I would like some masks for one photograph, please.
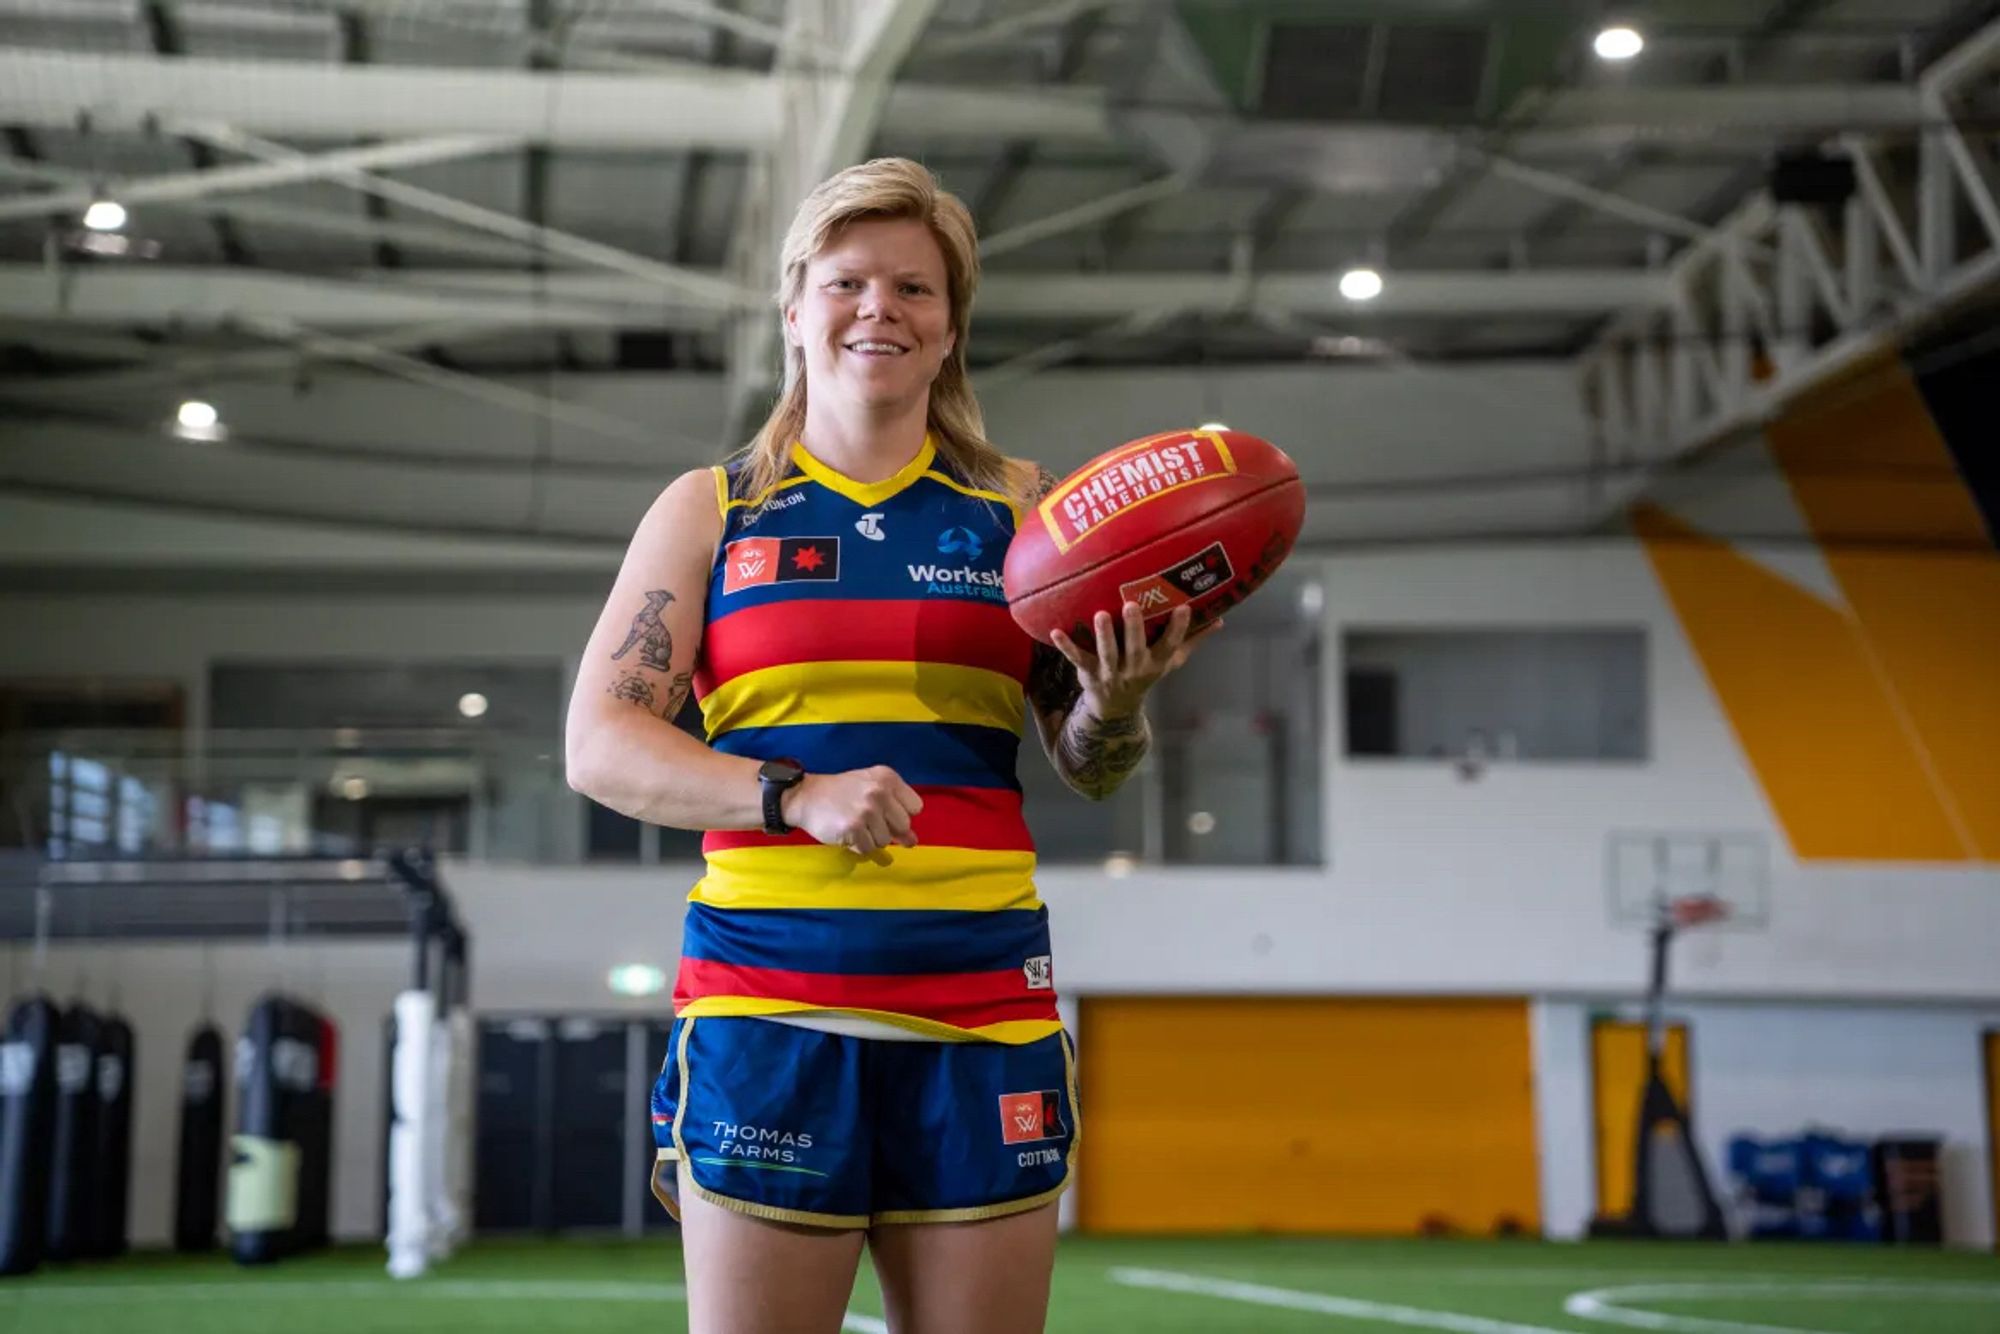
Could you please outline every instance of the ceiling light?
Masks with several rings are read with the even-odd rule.
[[[128,217],[127,210],[115,201],[107,199],[99,199],[89,205],[83,217],[84,225],[91,230],[101,232],[113,232],[124,228]]]
[[[1216,826],[1216,817],[1209,811],[1195,811],[1187,817],[1187,826],[1190,832],[1197,836],[1204,836],[1212,833]]]
[[[474,719],[484,716],[488,710],[489,702],[483,694],[476,692],[467,692],[460,697],[457,704],[458,710],[464,718]]]
[[[1104,869],[1108,877],[1121,879],[1129,876],[1136,862],[1135,858],[1128,853],[1114,852],[1105,858]]]
[[[342,779],[338,785],[341,794],[346,800],[359,801],[369,796],[370,786],[365,777],[353,776]]]
[[[1599,57],[1608,61],[1626,61],[1636,56],[1644,49],[1644,40],[1640,33],[1631,27],[1621,25],[1608,27],[1600,31],[1594,40],[1593,49]]]
[[[1371,301],[1380,295],[1384,286],[1382,276],[1373,268],[1357,267],[1344,272],[1339,281],[1339,290],[1342,296],[1352,301],[1360,302]]]
[[[1201,431],[1212,432],[1222,432],[1230,430],[1227,425],[1219,422],[1207,422],[1196,428]]]
[[[607,975],[607,985],[614,994],[631,997],[655,996],[665,989],[667,975],[659,968],[648,964],[628,963],[613,967]]]

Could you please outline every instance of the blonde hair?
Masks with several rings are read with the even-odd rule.
[[[1027,488],[1026,470],[1010,461],[986,439],[982,413],[970,383],[967,358],[970,315],[981,271],[974,222],[963,201],[943,189],[929,170],[908,158],[879,158],[845,169],[824,181],[803,200],[782,244],[780,286],[775,298],[781,312],[802,298],[807,265],[848,225],[873,218],[923,220],[938,243],[945,262],[950,316],[956,340],[930,387],[926,422],[940,457],[974,485],[1016,496]],[[807,387],[802,349],[785,342],[783,388],[770,415],[738,456],[746,460],[743,495],[755,498],[783,479],[806,419]]]

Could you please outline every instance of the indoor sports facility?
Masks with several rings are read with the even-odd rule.
[[[1093,801],[1043,758],[1033,694],[974,660],[943,672],[906,653],[894,707],[802,685],[786,706],[796,727],[933,725],[945,742],[883,743],[889,768],[965,763],[969,680],[1003,682],[1001,723],[1031,844],[1008,844],[1054,944],[994,976],[1050,1005],[1074,1048],[1069,1090],[1007,1091],[981,1150],[1046,1166],[1071,1135],[1046,1328],[1054,1333],[1995,1334],[2000,1315],[2000,3],[1967,0],[0,0],[0,1330],[10,1334],[684,1330],[690,1321],[682,1231],[648,1186],[680,1146],[681,1117],[648,1102],[689,1042],[675,1003],[708,958],[682,924],[704,870],[704,834],[594,801],[570,764],[578,674],[635,532],[667,485],[744,447],[784,391],[781,244],[815,185],[871,158],[912,159],[971,211],[982,274],[962,351],[992,444],[1047,470],[1043,502],[921,474],[987,505],[912,538],[890,502],[803,539],[834,492],[718,490],[719,518],[787,534],[716,549],[713,596],[841,597],[843,578],[1010,612],[1024,636],[1087,639],[1085,587],[1157,634],[1174,606],[1225,619],[1144,697],[1149,749],[1127,782]],[[877,644],[900,623],[833,602],[766,617],[804,639]],[[712,738],[718,670],[705,658],[654,720],[676,745]],[[841,1328],[913,1334],[863,1261]],[[795,1161],[787,1130],[716,1125],[768,1177]],[[855,884],[922,848],[846,849],[793,829]],[[1222,475],[1303,512],[1187,500]],[[680,663],[637,619],[619,658]],[[742,1073],[781,1091],[805,1076],[775,1060]]]

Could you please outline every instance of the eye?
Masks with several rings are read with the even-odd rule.
[[[907,294],[918,295],[929,295],[933,290],[928,284],[915,281],[908,281],[901,285],[903,292]]]
[[[854,290],[860,288],[859,280],[849,277],[831,279],[825,286],[830,290]]]

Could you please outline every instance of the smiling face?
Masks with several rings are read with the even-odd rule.
[[[955,343],[944,255],[928,226],[920,219],[864,219],[843,229],[807,264],[801,294],[783,313],[787,338],[801,350],[811,398],[835,395],[872,408],[893,410],[923,399]]]

